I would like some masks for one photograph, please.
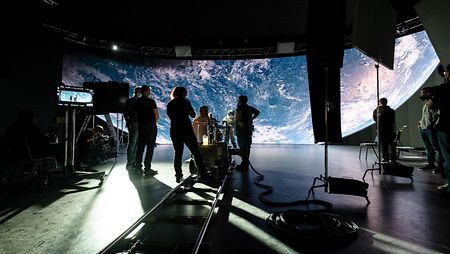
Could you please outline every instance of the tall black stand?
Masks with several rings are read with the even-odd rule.
[[[372,168],[366,170],[363,176],[363,181],[365,181],[365,177],[367,173],[367,172],[371,171],[372,176],[374,171],[378,171],[380,175],[381,173],[381,152],[380,131],[380,109],[379,105],[380,95],[379,72],[379,63],[375,63],[376,73],[376,78],[377,76],[376,84],[376,88],[377,102],[376,106],[377,112],[376,131],[378,147],[378,159],[372,167]],[[375,166],[378,165],[378,167]]]
[[[325,192],[329,193],[340,194],[352,195],[364,197],[369,205],[370,203],[367,193],[368,184],[360,182],[358,180],[329,177],[328,166],[328,143],[329,139],[328,124],[328,117],[329,113],[334,105],[330,102],[328,96],[329,74],[329,67],[325,65],[324,69],[325,75],[325,97],[324,101],[325,105],[324,116],[325,133],[324,152],[324,175],[314,178],[313,184],[308,193],[306,200],[308,200],[311,195],[314,195],[314,189],[324,187]],[[317,180],[323,183],[322,184],[316,185]]]
[[[102,185],[105,178],[105,172],[101,171],[102,172],[93,172],[79,171],[76,166],[75,160],[76,138],[77,137],[76,132],[76,116],[77,110],[74,108],[67,108],[65,116],[65,156],[64,165],[66,172],[70,173],[73,177],[83,179],[83,178],[92,179],[96,179],[100,180],[99,186]]]

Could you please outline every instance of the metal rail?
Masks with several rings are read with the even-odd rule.
[[[122,253],[187,253],[185,252],[198,253],[205,238],[210,223],[215,213],[216,207],[227,181],[227,174],[213,180],[203,181],[190,176],[164,196],[154,207],[147,212],[114,240],[99,252],[99,254]],[[208,192],[212,194],[204,195],[198,195],[200,200],[195,199],[191,199],[185,194],[190,192],[194,193],[199,192],[203,193]],[[180,215],[164,214],[168,211],[190,211],[186,214]],[[211,188],[194,188],[194,184],[204,184]],[[198,211],[194,208],[197,207],[200,214],[191,214],[193,210]],[[165,232],[159,232],[158,229],[162,224]],[[169,251],[159,251],[158,247],[169,249]],[[181,240],[172,240],[174,235],[176,235]],[[193,228],[197,234],[191,235]],[[167,236],[167,241],[160,239]],[[207,217],[202,215],[208,211]],[[198,236],[189,241],[194,235]],[[182,207],[188,205],[192,207]],[[156,240],[151,239],[156,236]]]

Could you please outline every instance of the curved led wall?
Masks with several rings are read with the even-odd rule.
[[[255,122],[254,143],[304,144],[313,142],[313,137],[309,97],[306,58],[302,56],[264,59],[238,60],[177,60],[155,59],[132,56],[108,57],[76,52],[68,52],[64,55],[62,80],[65,85],[81,86],[83,82],[102,81],[117,81],[130,83],[130,96],[135,85],[150,85],[152,89],[152,96],[156,100],[161,116],[158,126],[158,143],[170,143],[169,129],[170,123],[166,114],[166,107],[171,89],[175,86],[186,86],[189,98],[196,110],[202,105],[207,105],[215,118],[221,121],[227,111],[235,108],[238,95],[243,94],[249,96],[249,103],[260,110],[261,114]],[[400,38],[396,42],[394,72],[380,66],[380,89],[382,97],[387,97],[391,106],[397,108],[415,93],[426,80],[435,68],[439,60],[425,32],[421,32]],[[372,112],[376,105],[376,72],[373,61],[355,49],[345,51],[343,68],[341,73],[342,129],[344,136],[357,132],[373,123]]]

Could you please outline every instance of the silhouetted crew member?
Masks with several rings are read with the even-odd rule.
[[[189,100],[185,98],[187,95],[187,90],[183,87],[175,87],[171,93],[171,100],[167,106],[167,112],[168,116],[171,121],[170,135],[171,137],[175,153],[174,158],[174,167],[176,174],[176,178],[177,182],[181,182],[183,178],[182,169],[182,157],[185,144],[192,154],[197,168],[201,177],[204,178],[208,176],[202,159],[196,138],[191,123],[190,117],[194,118],[196,114]]]
[[[420,135],[425,146],[426,153],[427,159],[428,164],[420,169],[435,169],[433,173],[441,172],[443,167],[442,156],[439,147],[439,143],[437,139],[437,135],[436,126],[439,120],[439,110],[435,109],[429,107],[433,91],[433,87],[423,87],[420,92],[420,99],[424,101],[421,118],[418,124],[418,128],[420,132]],[[437,163],[437,167],[435,166],[435,162]]]
[[[431,99],[432,102],[430,106],[432,108],[438,108],[440,112],[440,116],[439,121],[437,125],[437,137],[439,144],[440,149],[443,159],[443,164],[445,175],[447,182],[445,184],[438,186],[438,191],[446,192],[448,194],[450,191],[448,187],[448,183],[450,182],[450,73],[449,75],[450,67],[450,63],[445,70],[442,65],[439,68],[440,73],[444,79],[444,83],[438,86],[434,94]]]
[[[396,134],[395,129],[395,111],[387,105],[388,100],[385,98],[380,98],[379,103],[379,130],[378,137],[381,150],[381,157],[383,162],[395,162],[396,158],[396,149],[395,138]],[[377,121],[377,108],[373,112],[373,118],[376,123]]]
[[[251,106],[247,105],[248,97],[244,95],[240,95],[238,98],[238,103],[236,111],[236,133],[238,145],[242,152],[242,161],[237,169],[248,170],[250,153],[251,146],[252,142],[253,126],[253,121],[261,112],[255,108]]]
[[[138,124],[137,113],[134,109],[134,104],[137,99],[141,96],[141,87],[135,87],[134,92],[134,96],[128,99],[125,104],[124,117],[126,121],[126,126],[128,130],[128,135],[127,158],[127,162],[126,169],[136,168],[136,155],[138,139]]]
[[[151,93],[149,86],[143,85],[141,89],[142,96],[135,101],[134,105],[134,109],[137,114],[138,126],[138,145],[136,157],[136,169],[142,170],[142,163],[144,150],[146,147],[146,152],[144,164],[144,175],[150,175],[155,174],[158,172],[151,169],[151,166],[153,155],[157,134],[157,122],[159,118],[159,115],[156,103],[153,99],[149,98]]]
[[[9,125],[4,134],[4,143],[6,148],[13,160],[19,161],[22,160],[28,160],[42,158],[49,156],[49,143],[47,138],[35,123],[36,121],[35,115],[31,111],[25,110],[17,112],[17,120]]]

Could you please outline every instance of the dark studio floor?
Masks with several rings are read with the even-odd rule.
[[[268,207],[257,198],[262,189],[253,183],[257,175],[253,172],[233,171],[228,192],[232,197],[229,205],[219,207],[219,218],[213,222],[208,235],[209,253],[442,253],[450,253],[450,198],[437,192],[436,187],[445,181],[437,175],[433,175],[430,169],[425,171],[414,168],[414,183],[407,178],[375,174],[366,176],[366,181],[369,185],[369,206],[363,197],[325,193],[323,188],[316,189],[315,198],[332,202],[333,208],[331,212],[348,217],[360,227],[358,237],[348,245],[331,245],[321,242],[306,241],[300,238],[288,239],[279,236],[266,225],[265,220],[270,213],[287,209],[286,207]],[[98,180],[84,180],[68,185],[57,180],[49,182],[49,189],[42,191],[34,189],[8,195],[0,200],[0,253],[97,253],[157,203],[176,184],[171,162],[173,154],[171,145],[159,145],[155,151],[153,168],[160,172],[154,177],[143,178],[129,174],[125,168],[125,155],[120,155],[115,166],[113,160],[97,168],[108,172],[113,167],[103,186],[97,188]],[[274,201],[287,201],[305,199],[314,178],[324,173],[324,145],[255,145],[252,150],[251,161],[254,167],[267,177],[264,183],[274,186],[274,193],[267,197]],[[375,158],[370,151],[367,162],[362,155],[358,160],[359,146],[329,146],[329,176],[362,179],[365,170],[371,167]],[[402,163],[418,166],[424,165],[423,159],[405,155]],[[187,165],[183,167],[187,175]]]

